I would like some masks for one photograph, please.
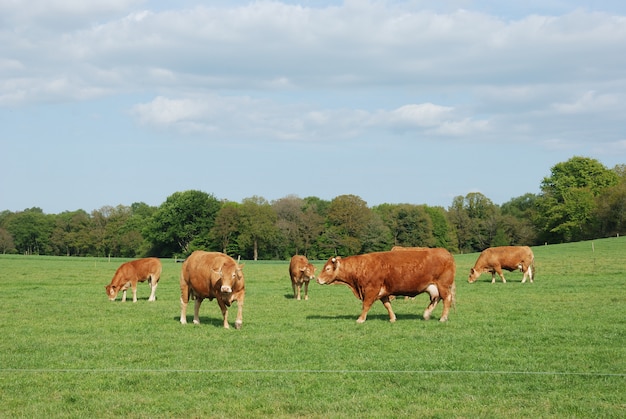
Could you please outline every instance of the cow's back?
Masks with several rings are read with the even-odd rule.
[[[309,263],[308,259],[302,255],[293,255],[290,261],[289,270],[292,280],[299,279],[304,275],[302,269],[308,267]]]
[[[532,250],[527,246],[501,246],[488,248],[482,251],[477,260],[475,266],[476,270],[488,268],[501,265],[503,266],[514,266],[521,262],[531,263],[534,258]]]
[[[376,252],[367,254],[345,257],[342,262],[358,278],[362,285],[372,284],[372,286],[384,285],[390,293],[408,293],[413,292],[420,288],[422,284],[439,283],[452,284],[454,280],[455,264],[453,256],[444,248],[406,249],[402,251]]]
[[[203,297],[208,297],[213,295],[212,289],[214,285],[212,279],[213,267],[218,264],[224,255],[218,252],[208,252],[199,250],[193,252],[185,261],[181,269],[181,284],[190,287],[193,292]]]

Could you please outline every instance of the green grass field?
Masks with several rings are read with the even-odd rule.
[[[216,302],[204,301],[200,314],[202,325],[181,325],[178,278],[181,264],[163,259],[164,268],[155,303],[148,303],[149,285],[140,283],[137,303],[108,302],[104,289],[122,260],[0,255],[0,417],[337,417],[626,417],[626,237],[585,242],[534,248],[538,276],[534,284],[521,284],[522,273],[507,273],[507,284],[491,284],[491,276],[485,273],[475,284],[467,284],[467,275],[478,254],[457,255],[457,303],[448,323],[440,324],[441,303],[429,322],[421,319],[429,298],[422,294],[414,300],[397,299],[391,303],[399,320],[392,325],[382,304],[377,301],[364,324],[355,324],[362,305],[347,287],[311,284],[309,301],[293,300],[287,262],[244,262],[247,290],[242,330],[221,328],[221,315]],[[231,309],[231,327],[236,311]]]

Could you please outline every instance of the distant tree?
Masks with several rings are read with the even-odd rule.
[[[597,160],[584,157],[574,157],[567,161],[556,164],[551,171],[551,176],[544,178],[541,184],[542,194],[538,202],[539,212],[537,219],[542,229],[546,241],[559,242],[567,242],[585,239],[593,235],[590,231],[594,213],[596,209],[596,198],[606,189],[618,184],[618,175],[605,167]]]
[[[16,251],[14,242],[13,238],[9,232],[4,228],[0,228],[0,251],[2,254],[13,253]]]
[[[448,209],[448,217],[457,234],[458,249],[462,252],[474,252],[481,251],[502,241],[502,234],[497,234],[500,227],[499,207],[481,193],[473,192],[468,194],[464,197],[460,196],[454,198],[452,206]]]
[[[92,222],[90,216],[83,210],[66,211],[56,215],[55,220],[55,224],[50,239],[54,254],[70,256],[70,255],[81,256],[89,254],[93,249],[93,244],[90,239],[92,226]]]
[[[5,219],[5,229],[12,235],[16,249],[19,253],[26,254],[47,254],[50,250],[50,244],[49,242],[54,222],[54,217],[44,214],[42,210],[38,207],[34,207],[20,212],[15,213]]]
[[[465,204],[465,200],[463,196],[454,197],[451,205],[448,209],[447,214],[450,225],[451,224],[456,236],[456,246],[461,253],[465,253],[474,251],[472,240],[471,221]]]
[[[240,219],[241,225],[238,240],[240,247],[246,252],[251,251],[247,256],[251,256],[254,261],[258,260],[260,251],[263,250],[267,258],[278,257],[278,255],[269,253],[276,247],[276,240],[279,235],[279,231],[276,225],[277,218],[276,214],[268,201],[261,197],[255,196],[244,199],[240,208]]]
[[[434,247],[441,247],[455,253],[458,252],[458,248],[455,237],[454,230],[448,221],[446,210],[442,207],[436,207],[424,206],[425,211],[430,217],[432,224],[432,234],[435,240]]]
[[[528,193],[513,199],[501,205],[502,222],[504,231],[508,240],[510,245],[532,245],[539,244],[538,240],[539,234],[538,230],[535,225],[537,217],[537,202],[539,197],[533,193]]]
[[[301,235],[303,248],[302,253],[311,259],[316,258],[318,259],[327,256],[322,250],[321,242],[322,234],[325,228],[325,224],[330,204],[330,201],[323,200],[316,197],[304,197],[303,219],[302,217],[303,224],[301,230]]]
[[[626,165],[618,165],[613,170],[616,174],[618,178],[618,183],[603,190],[596,198],[596,207],[593,215],[595,231],[599,237],[605,237],[626,234]]]
[[[289,195],[275,201],[271,204],[277,216],[277,225],[283,239],[281,252],[285,258],[291,255],[303,253],[304,245],[304,239],[301,233],[304,222],[304,213],[303,209],[305,204],[304,200],[294,195]]]
[[[379,214],[389,231],[392,238],[390,246],[398,245],[408,247],[434,247],[436,244],[436,240],[433,234],[433,224],[429,213],[423,205],[403,204],[383,204],[373,208],[373,211]]]
[[[183,192],[176,192],[168,197],[164,203],[156,210],[143,232],[146,238],[153,245],[150,253],[157,256],[168,257],[177,254],[187,255],[195,248],[202,248],[206,246],[209,238],[209,232],[214,224],[215,218],[221,206],[220,202],[212,195],[196,190],[191,190]]]
[[[371,218],[370,210],[367,206],[366,202],[359,197],[354,195],[341,195],[332,200],[328,209],[327,223],[327,227],[322,235],[324,243],[327,247],[327,251],[331,254],[348,255],[359,253],[363,247],[363,243],[366,231]]]
[[[210,237],[215,244],[216,242],[217,250],[230,255],[240,255],[242,252],[238,245],[236,240],[240,230],[240,210],[241,204],[234,202],[225,202],[217,213],[214,225],[210,232]]]
[[[381,251],[385,251],[390,249],[390,243],[392,242],[391,233],[379,214],[373,211],[370,211],[370,219],[366,226],[362,239],[362,252],[365,253]]]

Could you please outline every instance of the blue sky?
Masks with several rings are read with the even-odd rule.
[[[241,1],[35,0],[27,2],[0,0],[0,211],[40,207],[46,214],[143,202],[157,206],[175,191],[198,189],[230,202],[258,195],[270,201],[290,195],[328,199],[344,194],[358,195],[371,206],[387,202],[449,206],[455,196],[479,191],[498,205],[526,193],[539,193],[540,183],[554,165],[575,156],[593,157],[609,168],[626,162],[626,3],[622,1],[292,1]]]

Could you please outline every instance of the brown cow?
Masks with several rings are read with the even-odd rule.
[[[137,302],[137,283],[148,280],[151,288],[151,293],[148,301],[155,301],[156,297],[155,294],[162,270],[162,264],[158,258],[144,258],[124,263],[117,269],[110,284],[105,287],[107,295],[111,301],[115,301],[120,289],[123,293],[121,302],[126,302],[126,292],[129,287],[132,287],[133,297],[133,302]]]
[[[362,311],[356,323],[363,323],[372,304],[379,298],[388,311],[391,323],[395,321],[396,317],[391,307],[390,297],[399,295],[414,296],[426,291],[430,296],[430,303],[424,312],[423,318],[428,321],[439,300],[443,300],[444,307],[440,321],[447,321],[449,310],[455,298],[455,261],[451,254],[443,248],[432,249],[380,252],[345,257],[332,257],[327,261],[317,279],[318,284],[342,283],[350,287],[356,297],[362,301]]]
[[[310,263],[306,257],[301,255],[295,255],[291,258],[289,270],[294,296],[294,299],[301,300],[301,288],[304,284],[305,295],[304,299],[308,301],[308,288],[310,280],[315,279],[315,273],[316,267]]]
[[[534,281],[534,256],[532,250],[527,246],[503,246],[488,248],[481,252],[473,268],[470,269],[470,273],[468,279],[469,284],[475,282],[482,273],[489,272],[492,274],[492,284],[495,283],[495,278],[496,272],[501,278],[503,283],[507,283],[506,282],[502,269],[513,271],[519,269],[524,275],[521,283],[525,283],[528,275],[531,283]]]
[[[207,298],[211,301],[216,298],[223,315],[223,328],[229,328],[228,319],[228,309],[233,301],[237,301],[238,311],[235,326],[236,330],[242,327],[242,312],[244,303],[245,291],[244,277],[242,272],[243,266],[226,254],[215,252],[195,251],[183,262],[180,280],[181,296],[181,310],[180,323],[187,324],[186,313],[189,297],[195,298],[193,324],[199,324],[199,310],[203,299]]]

